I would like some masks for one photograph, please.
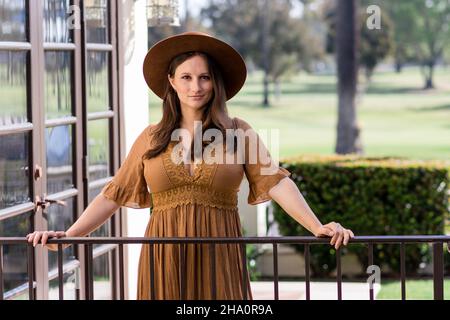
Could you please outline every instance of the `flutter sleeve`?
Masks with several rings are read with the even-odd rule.
[[[102,189],[101,193],[107,198],[122,206],[133,208],[147,208],[152,206],[152,199],[144,177],[143,155],[149,149],[149,127],[147,127],[138,137],[134,143],[128,155],[111,181]]]
[[[278,184],[283,179],[291,174],[289,171],[275,163],[259,135],[256,133],[248,123],[241,119],[235,117],[235,122],[237,123],[238,129],[242,129],[245,133],[245,161],[244,168],[245,174],[249,183],[249,188],[248,203],[254,205],[270,200],[271,200],[269,193],[270,189]]]

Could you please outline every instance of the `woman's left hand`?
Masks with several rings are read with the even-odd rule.
[[[349,229],[343,228],[339,223],[331,222],[327,224],[320,227],[315,236],[318,237],[323,237],[327,236],[331,237],[330,244],[335,246],[336,251],[342,244],[345,246],[348,244],[349,239],[354,237],[354,233]]]

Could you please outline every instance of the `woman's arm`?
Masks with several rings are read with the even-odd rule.
[[[332,222],[322,226],[322,224],[311,209],[295,184],[288,176],[280,181],[277,185],[271,188],[268,195],[275,201],[294,219],[317,237],[326,236],[332,237],[330,244],[335,246],[337,250],[342,243],[347,246],[349,238],[355,237],[352,231],[344,228],[338,223]]]
[[[100,226],[114,214],[120,207],[117,203],[111,200],[106,198],[103,194],[98,194],[94,199],[88,206],[83,213],[79,218],[66,232],[66,237],[81,237],[89,234]]]
[[[28,235],[27,236],[28,242],[32,242],[35,247],[41,238],[42,246],[46,244],[48,238],[57,237],[57,238],[64,237],[82,237],[90,233],[99,227],[115,213],[120,206],[115,202],[107,198],[101,194],[98,194],[95,198],[89,205],[73,225],[66,231],[36,231]],[[47,245],[50,250],[57,250],[57,245]]]

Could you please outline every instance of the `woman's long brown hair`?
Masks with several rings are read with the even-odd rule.
[[[208,69],[213,85],[213,94],[210,100],[204,108],[202,122],[202,134],[206,129],[214,128],[221,131],[225,143],[226,139],[225,130],[231,126],[225,124],[224,120],[228,118],[228,113],[226,105],[226,93],[223,79],[220,71],[213,59],[203,52],[188,52],[177,56],[172,60],[169,66],[168,73],[173,78],[176,68],[185,61],[194,56],[199,55],[206,58]],[[180,122],[182,117],[180,103],[177,94],[170,84],[166,77],[166,88],[163,103],[163,113],[161,121],[152,129],[151,137],[153,147],[146,152],[142,158],[149,159],[156,157],[165,150],[170,142],[173,130],[180,128]],[[203,147],[209,143],[203,142]],[[192,159],[194,157],[193,152],[191,152]],[[194,150],[192,146],[190,150]]]

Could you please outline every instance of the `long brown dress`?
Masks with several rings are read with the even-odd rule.
[[[123,164],[113,179],[102,191],[103,195],[123,206],[138,208],[151,207],[151,216],[145,233],[145,237],[238,237],[242,236],[237,204],[237,195],[244,173],[249,181],[250,191],[248,197],[248,204],[256,204],[269,200],[268,191],[282,179],[291,174],[283,167],[275,167],[276,173],[271,175],[261,174],[262,161],[248,161],[249,139],[245,140],[245,163],[230,164],[201,162],[191,174],[183,163],[175,164],[170,157],[175,143],[171,142],[163,153],[152,159],[142,159],[143,154],[151,147],[150,131],[153,126],[149,126],[138,137]],[[154,299],[213,299],[209,249],[209,244],[188,244],[183,247],[176,244],[159,244],[154,246]],[[240,244],[217,244],[216,249],[215,271],[216,277],[216,299],[243,299],[242,252]],[[148,245],[142,245],[139,266],[137,299],[151,299],[150,261]],[[263,149],[267,151],[258,136],[244,120],[233,118],[234,127],[253,132]],[[249,282],[247,280],[247,298],[252,298]],[[184,272],[184,283],[180,273]],[[180,260],[184,256],[184,264]],[[182,293],[180,288],[186,288]],[[181,270],[183,264],[185,269]]]

